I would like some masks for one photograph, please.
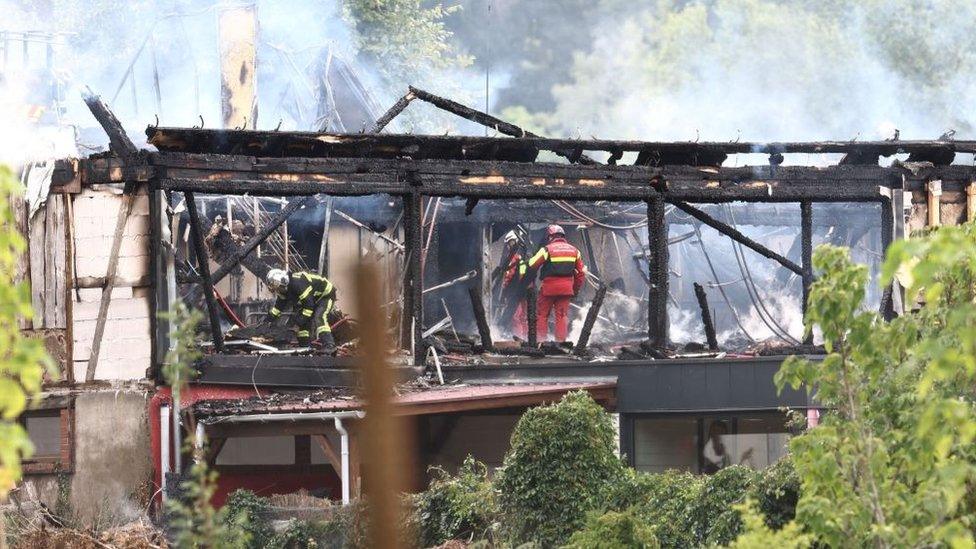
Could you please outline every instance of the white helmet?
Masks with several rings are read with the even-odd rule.
[[[271,269],[266,276],[266,282],[271,289],[277,291],[281,291],[287,287],[289,279],[289,275],[285,270],[279,269]]]
[[[506,233],[503,238],[506,243],[510,243],[517,242],[518,238],[517,233],[513,230]]]

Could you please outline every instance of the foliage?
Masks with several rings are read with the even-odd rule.
[[[31,397],[39,392],[45,367],[53,375],[53,365],[46,353],[41,340],[23,336],[18,323],[22,319],[29,319],[33,316],[29,286],[26,281],[14,282],[19,256],[26,251],[26,243],[18,231],[12,204],[13,197],[22,192],[17,180],[8,168],[0,165],[0,501],[5,500],[7,494],[21,477],[21,460],[30,456],[33,450],[26,431],[16,420],[25,409]]]
[[[248,547],[250,536],[242,521],[245,517],[238,514],[233,522],[228,516],[230,508],[215,509],[211,502],[216,489],[217,473],[209,469],[206,460],[202,458],[206,447],[194,447],[192,439],[188,437],[185,442],[195,459],[180,487],[181,497],[170,499],[167,503],[167,514],[174,545],[178,547],[197,548],[241,548]],[[170,318],[176,328],[173,338],[173,347],[167,355],[167,359],[162,371],[167,383],[171,385],[174,399],[178,398],[181,390],[191,376],[191,364],[201,354],[195,345],[195,332],[201,316],[198,312],[189,312],[184,305],[178,304],[172,312]],[[196,432],[192,420],[187,431]]]
[[[510,535],[518,540],[531,540],[547,546],[563,544],[575,530],[582,526],[588,512],[603,510],[615,484],[623,478],[624,467],[615,452],[613,427],[609,416],[585,391],[568,393],[559,403],[528,410],[517,424],[511,438],[511,445],[497,480],[502,512]]]
[[[738,511],[732,507],[736,504],[742,502],[754,483],[756,474],[752,469],[738,464],[725,468],[710,476],[706,477],[695,506],[694,519],[696,542],[705,545],[725,545],[735,539],[742,526]]]
[[[269,516],[269,505],[266,499],[258,496],[249,490],[239,489],[230,494],[223,508],[226,522],[230,528],[238,528],[244,531],[248,537],[248,547],[256,549],[266,547],[274,535]]]
[[[828,354],[820,364],[791,356],[776,377],[777,385],[807,386],[832,413],[825,415],[820,426],[794,438],[789,445],[803,487],[797,506],[797,521],[828,546],[910,546],[939,545],[972,546],[976,511],[972,486],[976,483],[976,419],[971,392],[976,379],[976,276],[976,226],[969,224],[958,227],[944,227],[926,237],[894,243],[882,271],[886,283],[899,271],[908,296],[923,295],[926,304],[917,312],[885,324],[874,311],[860,311],[867,274],[864,267],[852,264],[845,249],[827,246],[818,247],[813,259],[820,276],[812,287],[806,329],[821,328]]]
[[[668,471],[660,474],[646,474],[631,472],[629,482],[622,483],[624,488],[619,489],[612,500],[614,507],[619,509],[633,506],[637,515],[654,530],[662,547],[691,547],[699,544],[695,532],[694,517],[698,499],[707,478],[686,472]]]
[[[786,549],[802,549],[812,546],[813,537],[803,532],[795,522],[790,522],[777,529],[771,528],[758,509],[755,501],[749,500],[735,506],[735,510],[741,514],[745,532],[728,546],[737,549],[765,549],[769,548]]]
[[[794,519],[800,488],[800,482],[793,464],[792,458],[788,455],[765,469],[757,473],[752,488],[749,493],[749,497],[754,500],[766,521],[766,525],[773,530],[778,530]]]
[[[329,540],[334,538],[336,534],[329,523],[319,521],[293,520],[283,531],[273,537],[268,545],[262,546],[277,549],[299,549],[325,547],[330,547]]]
[[[565,547],[569,549],[657,549],[659,545],[652,528],[645,524],[630,511],[621,512],[611,511],[601,515],[594,513],[590,514],[583,528],[573,533]]]
[[[423,547],[439,545],[451,539],[466,540],[485,538],[495,526],[499,518],[499,512],[496,493],[487,475],[487,466],[468,456],[455,477],[442,469],[433,467],[434,478],[428,489],[414,498],[414,504],[420,540]]]

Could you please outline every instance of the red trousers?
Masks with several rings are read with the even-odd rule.
[[[554,311],[555,323],[555,337],[556,341],[561,342],[566,341],[568,333],[568,312],[572,295],[547,296],[542,293],[538,296],[537,307],[537,318],[536,329],[538,342],[545,341],[547,337],[550,311]]]
[[[527,339],[527,332],[528,328],[527,323],[527,313],[526,302],[523,300],[517,307],[513,315],[511,323],[511,331],[513,335],[523,340]]]

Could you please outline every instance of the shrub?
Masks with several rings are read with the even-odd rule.
[[[468,456],[455,477],[440,468],[432,468],[434,477],[427,491],[415,496],[414,503],[419,538],[424,547],[438,545],[453,539],[471,540],[485,537],[497,522],[499,514],[495,492],[487,475],[487,466]]]
[[[561,545],[573,532],[583,525],[587,513],[604,509],[615,485],[623,478],[624,468],[615,452],[614,441],[615,435],[610,416],[583,391],[568,394],[557,404],[531,409],[524,414],[516,426],[497,483],[500,494],[500,502],[509,535],[518,540],[536,541],[545,546]]]
[[[758,473],[750,497],[756,501],[759,509],[765,517],[766,525],[773,530],[778,530],[795,518],[797,503],[800,491],[800,480],[796,473],[791,457],[787,455],[772,465]]]
[[[811,546],[813,542],[812,536],[803,532],[800,526],[796,523],[791,521],[783,525],[781,529],[773,530],[766,524],[767,520],[758,512],[756,502],[751,499],[735,506],[735,511],[741,514],[744,525],[744,532],[728,546],[734,549],[764,549],[768,548],[787,549],[804,549]]]
[[[565,547],[571,549],[655,549],[660,546],[652,528],[644,523],[634,515],[633,511],[619,512],[611,511],[601,515],[594,513],[589,516],[583,529],[574,533]]]
[[[661,474],[649,474],[635,473],[630,487],[624,488],[630,495],[632,504],[636,505],[635,511],[655,532],[662,547],[693,547],[700,543],[695,534],[695,514],[699,497],[706,478],[686,472],[669,471]],[[618,504],[626,501],[618,500]]]
[[[248,547],[257,549],[266,547],[274,534],[269,517],[269,505],[266,499],[258,496],[249,490],[239,489],[230,494],[223,508],[225,521],[228,527],[241,529],[248,534]]]
[[[734,509],[733,505],[743,502],[753,486],[757,473],[749,468],[738,464],[725,468],[705,478],[700,494],[695,506],[694,519],[696,540],[699,544],[716,545],[726,545],[737,537],[742,525],[738,510]]]

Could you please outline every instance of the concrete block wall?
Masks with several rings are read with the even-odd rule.
[[[144,379],[151,365],[150,287],[121,286],[114,289],[99,354],[99,361],[95,376],[97,380],[131,380]],[[77,277],[105,277],[118,213],[123,197],[112,192],[86,189],[74,199],[74,246]],[[135,199],[123,236],[117,274],[121,281],[134,281],[148,276],[150,255],[149,206],[147,195],[142,191]],[[85,379],[99,308],[102,289],[80,289],[73,305],[73,364],[75,379],[80,381]]]

